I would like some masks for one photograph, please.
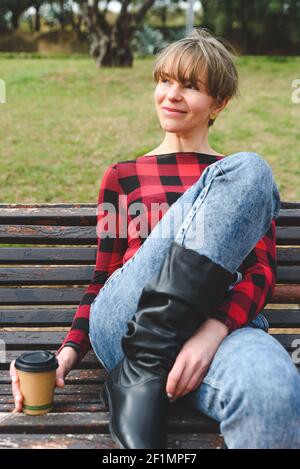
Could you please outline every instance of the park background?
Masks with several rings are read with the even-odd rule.
[[[103,172],[110,163],[135,158],[149,151],[161,142],[163,135],[154,109],[152,70],[156,52],[170,42],[185,36],[194,27],[206,27],[232,44],[238,54],[236,61],[240,77],[241,96],[232,100],[210,130],[210,143],[217,152],[228,154],[243,151],[254,151],[262,155],[271,166],[283,201],[300,201],[299,166],[300,131],[300,2],[296,0],[259,0],[250,2],[243,0],[208,0],[200,2],[163,0],[133,1],[58,1],[0,0],[0,79],[5,85],[5,101],[0,104],[0,203],[58,203],[63,202],[96,203]]]

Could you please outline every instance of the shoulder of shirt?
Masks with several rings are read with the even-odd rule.
[[[118,170],[120,166],[127,165],[125,164],[131,163],[135,163],[138,161],[134,159],[135,160],[130,160],[120,161],[115,163],[111,163],[108,167],[108,169],[114,169]]]
[[[105,172],[107,176],[111,181],[115,181],[115,182],[119,187],[121,192],[122,190],[121,181],[125,178],[136,175],[136,160],[127,160],[125,161],[121,161],[113,163],[110,164],[107,168]]]
[[[134,167],[136,162],[136,160],[127,160],[125,161],[121,161],[113,163],[112,163],[106,168],[107,173],[114,175],[111,173],[115,172],[115,176],[118,178],[123,176],[121,175],[124,174],[124,170],[126,175],[126,169],[128,165],[131,169],[131,172]],[[134,163],[134,165],[131,164]]]
[[[129,160],[119,161],[115,163],[111,163],[107,169],[107,171],[110,171],[115,170],[118,177],[120,176],[121,178],[127,174],[127,170],[131,173],[135,173],[135,167],[138,162],[137,159],[131,159],[133,160]]]

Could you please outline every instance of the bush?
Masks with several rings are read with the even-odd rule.
[[[168,44],[165,40],[163,34],[159,30],[151,28],[149,25],[143,24],[141,29],[137,30],[131,43],[131,46],[134,54],[140,57],[154,54],[161,48]]]

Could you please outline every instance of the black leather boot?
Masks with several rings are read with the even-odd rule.
[[[144,448],[167,448],[167,419],[170,403],[165,390],[168,375],[182,346],[209,316],[221,301],[229,286],[235,280],[236,276],[206,257],[173,241],[157,277],[146,283],[139,299],[136,313],[127,324],[128,330],[122,338],[122,348],[125,356],[109,374],[108,379],[104,385],[103,395],[110,409],[110,431],[113,438],[121,448],[133,449]]]

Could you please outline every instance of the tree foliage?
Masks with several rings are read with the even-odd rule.
[[[300,53],[300,0],[202,0],[203,12],[203,24],[210,28],[218,34],[223,36],[233,41],[240,46],[241,50],[246,53],[259,54],[272,52],[285,53]]]

